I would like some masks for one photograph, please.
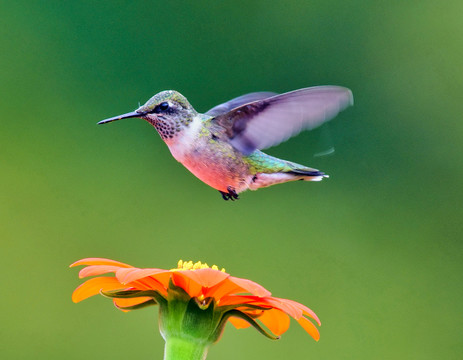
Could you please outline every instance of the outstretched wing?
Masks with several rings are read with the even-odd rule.
[[[221,104],[217,105],[205,113],[206,114],[214,117],[229,112],[229,111],[242,105],[250,103],[255,101],[265,99],[277,95],[277,93],[271,92],[255,92],[253,93],[249,93],[238,97]]]
[[[336,86],[320,86],[302,89],[262,99],[239,106],[226,113],[220,114],[213,120],[225,128],[233,146],[244,154],[248,154],[257,149],[264,149],[278,144],[306,129],[312,129],[331,119],[348,106],[353,105],[353,96],[349,89]]]

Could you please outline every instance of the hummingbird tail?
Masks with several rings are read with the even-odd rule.
[[[324,174],[324,173],[314,169],[306,170],[295,169],[286,172],[268,173],[259,173],[254,175],[250,184],[249,185],[249,190],[256,190],[260,188],[271,186],[277,184],[293,181],[301,180],[306,181],[320,181],[324,178],[329,176]]]
[[[294,169],[286,173],[294,175],[298,177],[302,177],[302,180],[309,181],[320,181],[324,178],[328,178],[330,176],[325,174],[325,173],[314,169],[308,170],[296,169]]]

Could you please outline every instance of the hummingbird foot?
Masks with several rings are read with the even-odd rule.
[[[227,187],[228,192],[226,192],[218,191],[221,193],[222,197],[225,201],[232,200],[232,201],[240,199],[234,188],[230,186]]]
[[[227,201],[231,198],[229,198],[229,194],[225,192],[219,191],[221,193],[223,200]]]

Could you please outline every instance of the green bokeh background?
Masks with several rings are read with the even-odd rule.
[[[161,359],[164,343],[158,332],[155,308],[125,314],[115,309],[109,300],[97,296],[76,305],[69,298],[78,283],[77,271],[66,266],[82,257],[109,257],[141,267],[173,268],[179,258],[205,261],[225,267],[233,275],[258,281],[278,296],[297,300],[311,307],[322,318],[321,340],[316,344],[295,321],[280,341],[272,342],[251,329],[237,330],[228,325],[222,340],[210,350],[209,359],[456,359],[461,357],[462,235],[463,48],[462,1],[409,1],[191,1],[1,2],[0,109],[0,221],[2,284],[2,322],[0,339],[3,359],[122,359],[126,358]],[[321,183],[292,183],[242,194],[240,202],[222,202],[219,194],[196,179],[172,158],[167,148],[149,124],[135,119],[98,127],[96,121],[132,110],[159,90],[180,90],[200,112],[247,91],[286,91],[321,84],[338,84],[352,88],[356,104],[329,124],[336,152],[333,156],[313,157],[313,145],[318,139],[317,132],[304,133],[268,153],[322,169],[332,177]]]

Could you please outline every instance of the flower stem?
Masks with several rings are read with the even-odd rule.
[[[173,337],[169,337],[166,341],[165,346],[164,356],[164,360],[204,360],[206,359],[210,344],[206,343],[200,343],[193,340]]]

